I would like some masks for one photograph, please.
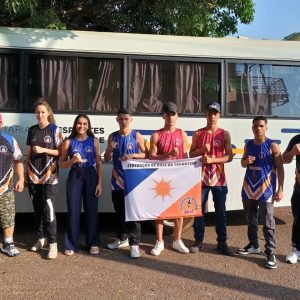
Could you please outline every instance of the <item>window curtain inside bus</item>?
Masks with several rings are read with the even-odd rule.
[[[178,106],[180,112],[189,113],[196,113],[201,112],[202,100],[201,94],[202,88],[203,68],[200,64],[190,63],[176,63],[175,69],[176,71],[176,85],[175,83],[176,91],[176,99]]]
[[[53,56],[49,57],[33,55],[30,54],[28,64],[28,84],[27,88],[28,94],[28,108],[40,97],[47,98],[50,104],[55,111],[65,111],[63,110],[114,112],[118,110],[120,105],[121,60],[110,60],[94,58],[64,57]]]
[[[268,85],[266,81],[266,76],[262,67],[262,65],[251,65],[247,64],[245,67],[247,79],[246,83],[248,87],[248,100],[244,94],[243,95],[244,106],[247,111],[254,115],[261,115],[270,114],[270,105],[269,107],[270,102],[268,90]],[[247,99],[249,103],[249,110],[247,110]],[[242,89],[243,91],[243,86]]]
[[[0,55],[0,108],[16,108],[16,103],[18,92],[17,82],[18,74],[16,57],[7,55]]]
[[[76,58],[49,57],[42,57],[37,60],[37,63],[40,63],[41,92],[41,96],[48,99],[50,105],[56,110],[67,110],[74,109],[75,105],[75,95],[76,91],[75,87],[76,81]]]
[[[163,100],[162,87],[162,66],[160,62],[138,61],[133,61],[131,64],[131,84],[130,88],[131,110],[138,112],[161,112]]]
[[[272,71],[271,66],[255,64],[230,64],[235,68],[230,70],[230,65],[229,68],[229,87],[227,97],[228,112],[233,113],[257,115],[267,115],[271,114],[272,108],[272,101],[271,88],[273,80],[271,75]]]
[[[91,94],[93,95],[92,106],[92,110],[101,111],[117,111],[120,105],[120,64],[113,61],[103,60],[98,63],[95,78],[92,82],[91,89]]]

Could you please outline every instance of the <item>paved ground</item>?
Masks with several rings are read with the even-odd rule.
[[[35,240],[32,228],[33,216],[18,215],[15,239],[21,251],[21,255],[15,258],[10,258],[0,254],[0,298],[11,299],[159,299],[296,299],[300,299],[300,263],[293,265],[285,264],[285,256],[290,248],[291,215],[289,208],[277,208],[275,212],[277,224],[277,239],[278,243],[277,256],[279,263],[277,270],[269,270],[265,268],[265,259],[262,254],[257,255],[226,257],[217,253],[215,249],[215,235],[213,223],[213,214],[208,217],[208,225],[206,233],[205,248],[202,253],[185,255],[174,252],[170,247],[172,236],[165,237],[166,250],[158,257],[154,257],[149,254],[154,240],[154,235],[148,232],[143,235],[141,247],[142,258],[137,260],[130,259],[128,250],[112,251],[103,248],[111,239],[113,232],[108,224],[113,220],[102,220],[102,246],[100,256],[93,257],[82,251],[72,257],[66,257],[61,252],[56,260],[50,261],[46,259],[47,251],[43,250],[39,253],[34,253],[27,251]],[[230,213],[228,222],[229,244],[236,250],[247,243],[246,236],[246,228],[242,213]],[[191,245],[193,240],[193,233],[191,229],[184,234],[184,241],[187,245]],[[64,228],[64,223],[60,218],[59,235],[60,250],[62,251],[62,243]],[[264,243],[262,239],[260,245],[262,248]]]

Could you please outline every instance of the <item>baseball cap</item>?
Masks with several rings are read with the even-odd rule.
[[[162,113],[168,113],[172,112],[177,113],[177,105],[173,102],[166,102],[168,103],[164,103],[162,109]]]
[[[206,107],[206,111],[213,110],[215,110],[219,112],[220,114],[221,110],[219,103],[215,102],[211,102],[213,103],[208,103]]]
[[[3,123],[2,116],[1,112],[0,115],[0,123]]]

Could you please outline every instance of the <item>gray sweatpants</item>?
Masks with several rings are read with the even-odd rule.
[[[252,200],[248,199],[243,201],[244,208],[248,223],[248,237],[249,241],[256,249],[259,245],[258,240],[258,217],[261,222],[263,226],[263,232],[265,240],[265,254],[273,254],[276,247],[275,236],[275,222],[273,214],[273,202],[267,202],[256,200]]]

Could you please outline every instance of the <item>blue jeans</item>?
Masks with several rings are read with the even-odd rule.
[[[213,198],[216,217],[216,224],[217,242],[224,242],[227,240],[226,219],[226,207],[225,203],[228,190],[227,186],[218,186],[210,187],[206,186],[202,188],[202,207],[203,217],[195,217],[193,228],[194,226],[194,235],[195,239],[203,241],[204,237],[205,230],[205,226],[204,213],[206,205],[208,199],[209,191],[211,191]]]

